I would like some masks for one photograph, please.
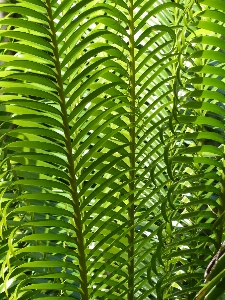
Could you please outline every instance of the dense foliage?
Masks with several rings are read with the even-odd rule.
[[[131,300],[164,299],[215,300],[225,292],[224,249],[225,191],[224,133],[225,99],[225,27],[225,0],[112,0],[23,0],[9,1],[0,4],[3,15],[0,19],[0,85],[1,89],[0,102],[1,170],[0,193],[0,259],[1,263],[0,296],[2,300],[52,300],[125,299]]]

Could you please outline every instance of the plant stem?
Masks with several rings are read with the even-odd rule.
[[[129,0],[129,18],[130,23],[129,27],[130,31],[129,39],[130,49],[130,110],[131,108],[130,117],[130,143],[131,141],[130,150],[130,168],[132,169],[129,173],[129,177],[131,181],[129,185],[129,189],[131,193],[129,197],[129,203],[128,214],[130,230],[128,236],[128,242],[131,246],[128,250],[128,277],[129,275],[128,284],[128,300],[134,300],[134,206],[135,174],[135,120],[135,101],[136,97],[135,92],[135,61],[134,46],[135,48],[134,41],[134,22],[133,13],[134,9],[133,4],[133,0]]]
[[[68,171],[70,179],[71,197],[72,195],[74,214],[75,227],[77,242],[77,247],[79,264],[81,287],[81,295],[83,300],[88,300],[88,290],[87,277],[86,262],[84,246],[83,228],[82,223],[80,210],[79,201],[77,190],[77,185],[76,178],[74,170],[74,163],[70,133],[69,125],[68,121],[66,104],[63,87],[63,83],[61,75],[61,70],[59,57],[57,40],[56,35],[52,13],[50,0],[46,0],[48,17],[52,40],[54,56],[55,59],[56,77],[58,85],[58,92],[60,100],[60,104],[62,115],[62,119],[64,127],[65,142],[66,146],[68,166]]]
[[[221,189],[220,202],[220,208],[218,218],[222,218],[220,221],[219,225],[217,229],[217,237],[218,247],[220,247],[223,241],[222,242],[223,236],[224,225],[225,219],[225,144],[224,146],[224,150],[222,164],[223,162],[222,175]]]

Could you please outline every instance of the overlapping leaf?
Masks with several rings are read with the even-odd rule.
[[[0,71],[1,100],[0,105],[1,127],[1,232],[1,296],[10,299],[86,299],[170,299],[180,295],[195,295],[205,267],[212,254],[209,245],[218,245],[223,221],[223,212],[219,203],[221,182],[223,149],[217,146],[223,144],[223,79],[224,75],[221,66],[224,62],[223,43],[223,1],[209,3],[205,0],[200,5],[194,1],[112,1],[30,0],[21,0],[13,4],[9,1],[0,7],[7,15],[0,20],[1,30],[0,59],[2,63]],[[185,59],[191,66],[188,70],[183,64]],[[183,99],[178,90],[186,89]],[[212,5],[213,9],[204,9],[205,5]],[[218,55],[216,61],[213,56],[216,49]],[[203,258],[199,265],[196,259]]]
[[[173,181],[168,191],[168,196],[164,206],[165,212],[164,216],[168,223],[168,237],[165,241],[166,249],[162,251],[165,261],[170,264],[170,270],[165,278],[159,286],[159,294],[161,298],[172,299],[176,296],[195,297],[196,291],[200,290],[205,269],[213,256],[213,252],[219,248],[224,238],[223,232],[224,222],[224,169],[223,165],[224,155],[224,98],[224,77],[222,65],[224,61],[223,29],[224,25],[223,1],[200,1],[200,6],[193,6],[192,11],[197,11],[189,21],[186,36],[186,48],[182,56],[183,61],[178,69],[177,78],[174,88],[177,95],[174,102],[174,122],[173,127],[175,134],[173,138],[167,138],[168,144],[165,156],[170,158],[167,162],[168,173]],[[215,285],[211,284],[212,291],[207,290],[207,299],[216,299],[220,293],[215,294]]]

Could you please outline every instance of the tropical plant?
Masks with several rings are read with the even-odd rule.
[[[108,299],[165,299],[214,300],[223,295],[225,278],[224,264],[225,178],[224,148],[225,42],[224,34],[225,0],[136,0],[93,1],[87,0],[9,0],[0,5],[3,15],[0,20],[0,84],[1,88],[0,105],[1,162],[0,203],[1,212],[0,231],[1,240],[0,251],[1,268],[0,291],[2,300],[34,300]]]

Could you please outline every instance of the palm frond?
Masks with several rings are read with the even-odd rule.
[[[180,1],[141,0],[93,1],[82,0],[76,3],[71,0],[19,0],[1,2],[0,37],[0,115],[1,161],[0,204],[1,268],[0,291],[3,300],[48,299],[124,299],[132,300],[185,298],[190,299],[215,299],[223,293],[224,270],[223,236],[224,220],[224,86],[224,0]],[[207,282],[200,292],[205,270]]]
[[[213,251],[218,250],[223,240],[224,215],[223,184],[224,135],[223,78],[223,31],[223,5],[222,1],[215,2],[200,1],[200,6],[188,24],[189,32],[186,36],[187,49],[183,56],[183,61],[178,69],[175,87],[177,95],[174,102],[174,122],[175,134],[172,138],[167,137],[168,144],[166,155],[171,157],[167,160],[168,173],[173,181],[168,190],[168,196],[165,202],[165,219],[168,225],[167,237],[164,243],[168,246],[161,252],[165,262],[169,263],[169,271],[160,285],[160,291],[166,299],[173,299],[174,295],[193,298],[203,282],[203,276],[206,268],[213,255]],[[212,289],[200,294],[196,299],[215,299],[224,291],[219,288],[215,294],[215,283]]]

